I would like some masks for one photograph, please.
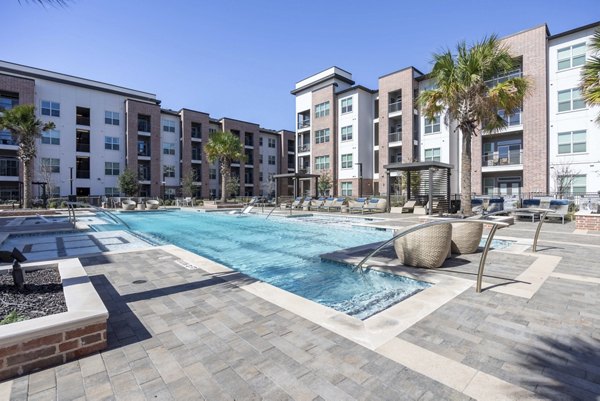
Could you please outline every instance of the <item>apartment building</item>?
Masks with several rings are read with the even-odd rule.
[[[451,193],[459,193],[461,173],[471,174],[473,192],[478,194],[495,195],[541,194],[556,190],[551,183],[556,171],[564,171],[564,165],[570,166],[574,177],[571,189],[577,192],[594,192],[600,189],[600,147],[598,143],[598,127],[593,121],[598,112],[597,108],[587,108],[577,89],[580,69],[585,59],[586,43],[600,23],[597,23],[550,37],[547,25],[542,25],[501,39],[517,62],[517,67],[504,76],[496,77],[490,84],[516,76],[526,76],[531,84],[531,93],[524,101],[521,109],[509,116],[502,110],[498,111],[506,119],[507,127],[500,132],[475,136],[472,142],[472,172],[461,172],[460,132],[456,132],[456,124],[439,116],[430,121],[420,114],[416,100],[419,93],[435,84],[428,75],[413,67],[407,67],[380,77],[377,90],[355,85],[351,73],[338,67],[332,67],[298,82],[291,92],[296,98],[298,169],[327,172],[333,179],[332,195],[384,194],[388,192],[384,166],[391,163],[421,161],[440,161],[454,166],[450,180]],[[351,140],[346,143],[348,127],[352,130]],[[358,176],[364,185],[359,191]]]
[[[289,172],[290,158],[289,149],[295,149],[293,132],[283,130],[277,131],[262,128],[257,124],[228,118],[214,119],[207,113],[184,108],[178,111],[163,109],[155,94],[7,62],[0,61],[0,112],[20,104],[34,104],[39,118],[44,122],[54,121],[56,128],[43,134],[38,143],[38,153],[34,169],[34,182],[46,182],[50,196],[76,195],[81,196],[119,196],[118,177],[126,167],[139,172],[140,196],[157,197],[174,197],[180,193],[183,179],[193,174],[197,197],[208,198],[220,196],[220,190],[218,165],[207,162],[203,149],[212,131],[227,130],[237,135],[244,146],[245,162],[233,164],[233,175],[240,178],[239,196],[270,195],[275,193],[273,174]],[[10,134],[5,131],[0,133],[0,199],[20,199],[22,170],[16,157],[17,147]],[[41,186],[34,185],[33,196],[41,196]],[[288,194],[288,185],[280,185],[279,194]]]

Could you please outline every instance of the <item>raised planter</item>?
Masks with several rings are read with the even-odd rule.
[[[577,229],[593,231],[600,231],[600,214],[596,213],[592,213],[587,211],[580,211],[575,213],[576,230]]]
[[[106,348],[107,344],[106,330],[107,326],[108,312],[77,258],[58,261],[58,266],[68,311],[57,314],[0,326],[0,381],[41,369],[71,361]],[[56,266],[56,262],[49,262],[44,264],[36,263],[29,266],[23,265],[23,269]]]

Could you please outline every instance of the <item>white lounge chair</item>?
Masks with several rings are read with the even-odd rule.
[[[368,212],[375,213],[380,212],[378,213],[383,213],[387,212],[387,201],[386,199],[376,198],[372,198],[364,205],[363,212],[363,213]]]
[[[350,199],[348,203],[348,205],[349,213],[353,213],[355,211],[359,211],[362,213],[365,206],[366,200],[366,198],[357,198],[356,200],[354,199]]]
[[[552,218],[561,218],[563,225],[564,221],[565,215],[567,215],[569,211],[569,201],[565,199],[552,199],[549,204],[549,208],[555,212],[553,213],[549,213],[545,216],[549,219]]]
[[[405,203],[402,207],[402,213],[412,213],[414,210],[415,205],[416,207],[416,201],[414,200],[410,200],[406,202]]]
[[[322,205],[318,207],[318,210],[328,211],[329,209],[333,204],[336,198],[330,197],[326,199],[325,199]]]
[[[339,210],[341,213],[341,210],[345,201],[345,198],[343,197],[339,197],[334,199],[333,203],[329,206],[328,211],[332,211]]]
[[[312,199],[310,202],[309,209],[312,210],[317,210],[322,206],[325,201],[325,197],[320,197],[317,199]]]

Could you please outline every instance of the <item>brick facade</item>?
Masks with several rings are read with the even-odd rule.
[[[576,213],[575,216],[576,225],[576,229],[594,231],[600,231],[600,214],[584,214]]]
[[[312,117],[311,134],[312,163],[311,167],[311,173],[319,173],[315,168],[315,158],[321,156],[329,155],[330,167],[328,171],[331,177],[332,185],[330,192],[334,197],[339,193],[338,188],[337,171],[336,167],[337,163],[338,148],[337,143],[337,99],[335,93],[336,85],[332,84],[311,92],[312,96],[311,113]],[[314,112],[316,105],[323,103],[329,101],[330,107],[329,115],[323,117],[315,118]],[[315,135],[316,131],[328,128],[330,131],[330,140],[327,142],[315,144]],[[315,193],[317,192],[311,179],[311,189],[310,193]]]
[[[224,118],[220,120],[223,131],[233,131],[231,130],[239,131],[240,140],[245,150],[245,133],[251,133],[254,142],[253,149],[253,153],[254,163],[252,164],[253,174],[253,194],[258,194],[259,188],[260,188],[258,162],[259,156],[259,146],[258,141],[260,129],[258,124],[236,120],[228,118]],[[240,163],[239,168],[239,178],[240,184],[239,195],[244,196],[246,187],[245,186],[245,169],[251,167],[246,167],[246,163]]]
[[[209,180],[209,171],[208,162],[204,153],[204,147],[209,139],[209,127],[210,119],[209,114],[186,109],[180,111],[181,127],[181,164],[180,169],[182,179],[192,171],[192,143],[198,139],[192,139],[192,123],[197,123],[201,125],[202,161],[201,172],[201,176],[196,178],[197,182],[201,182],[201,196],[208,199],[210,195]]]

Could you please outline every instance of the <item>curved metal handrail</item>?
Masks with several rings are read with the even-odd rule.
[[[457,219],[449,218],[426,223],[406,229],[395,235],[372,251],[353,268],[353,271],[359,270],[363,273],[363,266],[365,262],[383,248],[397,239],[416,231],[429,227],[444,224],[458,223],[481,224],[486,224],[493,225],[488,235],[480,261],[478,270],[476,292],[481,292],[482,279],[486,258],[494,236],[497,229],[500,228],[510,226],[506,223],[489,221],[485,220]]]
[[[517,208],[515,209],[503,210],[491,213],[486,215],[482,215],[479,219],[485,220],[485,217],[492,216],[503,213],[521,212],[525,212],[540,213],[540,217],[533,240],[532,251],[534,254],[537,250],[537,244],[542,225],[548,213],[556,213],[556,210],[551,209],[537,208]]]
[[[76,221],[75,210],[75,206],[79,206],[92,209],[98,212],[102,212],[111,218],[116,224],[121,224],[128,228],[127,229],[131,230],[131,227],[124,221],[118,217],[113,213],[105,209],[82,202],[67,202],[67,204],[69,215],[69,221],[71,216],[71,210],[73,214],[73,225]]]
[[[269,218],[269,217],[277,207],[277,205],[275,205],[268,214],[265,219],[265,220]]]

